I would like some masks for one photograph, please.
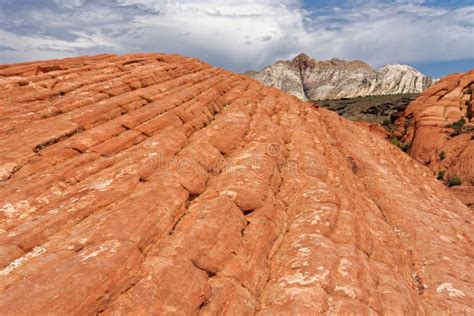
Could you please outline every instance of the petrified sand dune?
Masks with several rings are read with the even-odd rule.
[[[171,55],[138,54],[121,56],[108,55],[0,66],[0,171],[0,315],[81,314],[116,314],[284,315],[345,314],[474,314],[473,246],[473,213],[432,176],[431,172],[393,146],[377,133],[243,76],[212,67],[198,60]]]
[[[462,182],[462,186],[451,188],[462,201],[474,208],[474,128],[473,111],[474,69],[469,72],[449,75],[427,90],[408,106],[403,115],[398,121],[399,129],[398,133],[403,137],[403,142],[411,144],[409,152],[412,157],[428,166],[440,179],[447,182],[454,177],[458,177]]]

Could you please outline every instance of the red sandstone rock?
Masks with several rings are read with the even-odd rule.
[[[459,176],[463,187],[450,189],[463,201],[474,209],[474,128],[473,111],[474,69],[466,73],[456,74],[445,77],[432,87],[427,90],[408,106],[403,115],[397,122],[399,126],[398,132],[403,138],[403,142],[411,144],[409,153],[412,157],[428,166],[437,177],[449,184],[449,180]]]
[[[0,66],[0,265],[0,315],[62,314],[198,314],[202,315],[347,314],[474,314],[473,246],[473,212],[454,197],[427,169],[387,142],[384,135],[370,126],[352,123],[333,113],[302,102],[275,89],[267,88],[248,78],[210,66],[197,60],[173,55],[139,54],[122,56],[106,55]],[[452,170],[470,171],[453,162]]]

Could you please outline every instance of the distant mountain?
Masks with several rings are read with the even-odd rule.
[[[410,66],[398,64],[389,64],[375,70],[367,64],[361,61],[346,61],[338,59],[334,59],[327,61],[317,61],[303,53],[289,61],[279,61],[259,72],[250,71],[245,74],[267,85],[278,88],[303,100],[317,100],[347,98],[362,96],[398,94],[419,93],[433,84],[434,80],[430,77],[424,75]]]

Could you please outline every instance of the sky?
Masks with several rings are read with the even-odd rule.
[[[202,59],[214,65],[238,72],[260,69],[278,60],[289,59],[303,52],[318,60],[337,58],[351,60],[362,60],[376,68],[389,63],[401,63],[408,64],[431,76],[438,78],[450,73],[464,71],[474,68],[474,0],[385,0],[381,1],[365,0],[256,0],[250,1],[214,0],[0,0],[0,64],[36,60],[105,53],[157,52],[182,54]]]

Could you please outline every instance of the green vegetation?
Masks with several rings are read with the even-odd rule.
[[[449,187],[461,185],[462,181],[461,180],[458,176],[454,176],[450,178],[449,177],[448,184]]]
[[[392,134],[391,136],[390,134],[390,143],[396,146],[404,152],[408,152],[408,151],[410,148],[411,144],[409,143],[401,143],[399,139]]]
[[[464,118],[461,118],[461,119],[447,126],[448,127],[454,129],[454,130],[451,134],[452,137],[459,135],[462,131],[463,126],[465,125],[466,121]]]
[[[409,103],[416,99],[419,94],[397,94],[395,95],[369,96],[365,97],[347,98],[328,100],[321,100],[317,102],[320,106],[336,112],[345,117],[351,120],[356,121],[375,123],[381,124],[385,127],[389,127],[393,125],[392,121],[394,121],[399,117],[395,115],[392,118],[392,115],[405,110]]]
[[[444,171],[440,171],[442,170],[438,171],[437,178],[439,180],[444,180],[445,171],[443,170]]]
[[[384,119],[382,123],[383,126],[387,127],[391,125],[391,120],[389,119]]]
[[[454,129],[458,129],[462,128],[465,124],[466,122],[464,118],[461,118],[461,119],[449,125],[448,126]]]
[[[410,150],[410,144],[408,143],[406,143],[402,145],[401,144],[400,149],[404,152],[408,152],[409,148]]]
[[[401,145],[400,141],[394,136],[392,135],[391,134],[390,139],[391,144],[396,145],[394,146],[400,147],[400,143]]]
[[[472,94],[472,89],[471,88],[467,88],[463,91],[464,93],[465,94]]]
[[[439,154],[439,157],[440,161],[443,161],[446,157],[445,151],[441,151]]]

